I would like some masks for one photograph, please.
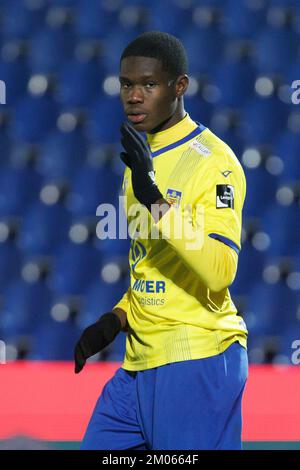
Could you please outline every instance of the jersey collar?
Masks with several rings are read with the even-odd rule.
[[[188,113],[186,113],[185,117],[175,125],[165,130],[158,132],[154,134],[146,134],[148,143],[150,147],[153,157],[160,155],[160,154],[172,149],[195,137],[202,132],[206,127],[196,121],[196,122],[191,119]]]

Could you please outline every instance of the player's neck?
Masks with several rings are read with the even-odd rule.
[[[152,153],[162,149],[169,145],[177,142],[184,138],[197,128],[197,123],[190,118],[189,114],[185,112],[185,114],[182,119],[177,122],[172,126],[165,129],[154,134],[147,133],[147,140],[150,146]]]
[[[172,127],[182,120],[186,115],[187,114],[182,105],[181,107],[180,105],[179,109],[176,110],[174,114],[173,114],[164,121],[162,122],[156,127],[149,132],[149,134],[156,134],[156,133],[164,131]]]

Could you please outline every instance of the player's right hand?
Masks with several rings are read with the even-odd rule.
[[[85,365],[87,359],[100,351],[113,341],[122,328],[121,322],[118,316],[112,312],[108,312],[101,317],[98,321],[85,329],[75,347],[74,353],[75,367],[75,373],[79,373]]]
[[[151,205],[163,197],[156,184],[155,179],[155,174],[153,164],[153,160],[150,149],[146,142],[139,132],[135,130],[133,126],[126,122],[122,124],[120,129],[122,134],[121,142],[124,148],[125,152],[121,152],[120,156],[122,160],[131,170],[131,176],[133,192],[137,200],[151,211]]]

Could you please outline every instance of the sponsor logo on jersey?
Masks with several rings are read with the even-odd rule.
[[[165,281],[160,281],[148,280],[137,279],[134,283],[132,288],[134,291],[150,293],[165,293]]]
[[[182,192],[169,188],[168,190],[167,188],[166,199],[171,205],[172,205],[177,208],[179,207],[182,195]]]
[[[216,188],[216,208],[234,208],[234,187],[231,185],[217,185]]]
[[[200,142],[197,140],[195,140],[190,143],[189,147],[193,149],[198,153],[203,156],[207,156],[211,155],[211,151],[205,146]]]

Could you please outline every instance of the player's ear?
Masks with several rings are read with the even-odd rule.
[[[179,98],[183,96],[185,92],[188,87],[189,83],[189,77],[185,74],[180,76],[179,76],[176,81],[176,97]]]

